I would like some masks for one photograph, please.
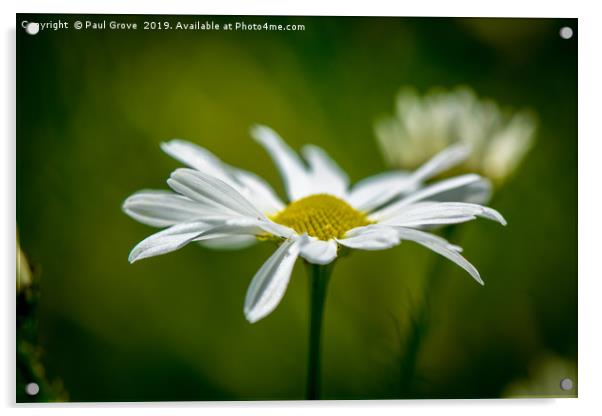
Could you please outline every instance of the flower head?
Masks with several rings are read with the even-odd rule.
[[[462,143],[472,149],[471,155],[464,164],[465,171],[478,172],[492,179],[497,183],[502,183],[518,166],[534,142],[536,123],[532,114],[527,111],[514,112],[504,111],[492,100],[478,98],[470,88],[461,87],[451,91],[440,89],[420,97],[413,89],[408,88],[402,89],[397,98],[395,115],[380,119],[375,126],[375,132],[384,154],[389,164],[398,168],[415,168],[433,155],[453,143]]]
[[[227,165],[206,149],[185,141],[173,140],[162,145],[163,151],[190,167],[177,169],[166,182],[174,192],[149,190],[136,192],[123,203],[123,210],[133,218],[148,225],[167,228],[143,240],[130,253],[129,262],[174,251],[194,241],[213,248],[237,248],[263,240],[276,240],[280,245],[254,276],[247,293],[244,310],[247,320],[254,322],[266,316],[276,307],[284,295],[294,264],[299,256],[313,264],[327,264],[335,260],[341,246],[353,249],[380,250],[396,246],[403,240],[414,241],[455,262],[482,284],[478,271],[460,253],[460,248],[422,229],[443,225],[459,223],[482,217],[505,223],[498,211],[479,205],[489,197],[490,186],[487,180],[475,174],[462,175],[424,186],[425,181],[463,161],[469,154],[463,145],[454,145],[444,150],[413,172],[394,171],[366,178],[352,186],[343,170],[320,148],[309,145],[302,149],[303,160],[270,127],[254,126],[250,134],[270,153],[284,180],[289,203],[284,203],[266,182],[252,173]]]

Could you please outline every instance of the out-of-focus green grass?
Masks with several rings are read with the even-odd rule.
[[[482,220],[461,226],[459,242],[488,283],[482,288],[454,264],[446,265],[444,282],[433,300],[432,325],[417,367],[422,381],[419,397],[499,397],[512,383],[525,378],[533,362],[550,353],[575,363],[577,347],[577,41],[560,39],[558,29],[567,24],[576,29],[576,20],[333,18],[315,17],[279,18],[247,17],[244,21],[306,24],[305,32],[169,32],[59,31],[30,36],[17,31],[17,218],[22,247],[41,276],[40,334],[48,376],[61,379],[72,401],[144,400],[303,399],[307,339],[308,283],[301,262],[297,265],[284,300],[272,315],[252,326],[244,320],[242,308],[245,292],[254,273],[275,248],[266,242],[241,251],[212,251],[192,245],[171,254],[129,265],[126,258],[132,246],[155,230],[124,216],[119,206],[129,194],[142,188],[166,188],[165,179],[178,164],[160,151],[159,142],[178,136],[206,147],[229,163],[255,172],[268,179],[283,196],[280,178],[266,153],[247,136],[249,125],[260,122],[274,127],[295,149],[308,142],[323,146],[355,180],[386,169],[371,131],[374,118],[392,110],[394,96],[401,85],[412,85],[423,91],[431,86],[465,84],[505,105],[534,108],[540,119],[538,142],[515,177],[496,195],[495,205],[509,220],[506,229]],[[435,254],[406,242],[398,248],[381,252],[355,252],[337,264],[329,290],[325,320],[323,381],[325,398],[401,398],[399,374],[400,348],[414,305],[420,301],[422,276]],[[244,19],[221,17],[220,22]],[[144,16],[126,18],[143,22]]]

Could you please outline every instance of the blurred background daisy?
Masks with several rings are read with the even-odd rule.
[[[375,123],[375,132],[384,156],[388,164],[396,168],[413,169],[444,148],[454,143],[463,143],[473,150],[464,165],[465,171],[478,172],[499,184],[503,183],[520,164],[535,142],[536,120],[533,111],[503,108],[492,99],[480,98],[470,87],[461,86],[453,89],[436,88],[421,96],[413,87],[403,87],[397,96],[393,115],[382,118]]]

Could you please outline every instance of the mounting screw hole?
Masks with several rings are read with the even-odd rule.
[[[568,391],[573,389],[573,380],[569,378],[565,378],[561,380],[560,384],[560,388],[564,391]]]
[[[38,384],[34,382],[27,384],[25,388],[26,393],[31,396],[34,396],[38,394],[40,389]]]
[[[565,26],[567,27],[563,27],[559,30],[559,34],[561,38],[565,39],[569,39],[573,37],[573,31],[571,27]]]

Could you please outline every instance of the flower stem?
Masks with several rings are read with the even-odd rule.
[[[406,338],[403,357],[401,361],[400,370],[400,389],[401,397],[406,398],[416,398],[416,369],[422,345],[429,330],[430,324],[431,301],[435,296],[438,289],[440,277],[446,265],[446,261],[444,258],[437,256],[433,260],[427,272],[423,286],[423,300],[418,306],[417,311],[412,315],[409,331]],[[458,228],[452,225],[444,229],[442,233],[443,237],[448,240],[454,236]]]
[[[324,308],[328,283],[333,267],[333,263],[326,265],[319,265],[306,263],[310,279],[310,308],[308,364],[307,381],[307,400],[315,400],[319,399],[320,387],[320,380],[321,332]]]

